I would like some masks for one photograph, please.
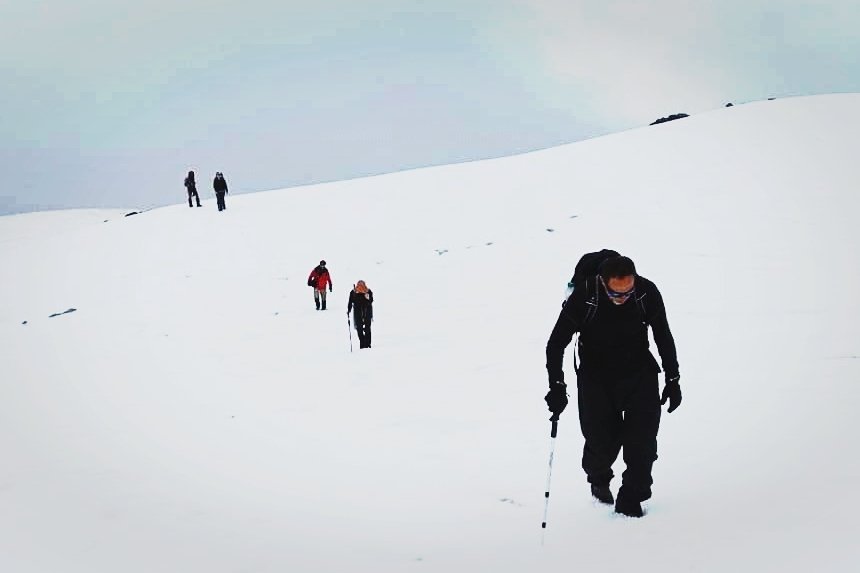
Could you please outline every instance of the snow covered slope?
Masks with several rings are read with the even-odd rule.
[[[860,397],[858,210],[860,95],[848,94],[759,102],[526,155],[227,198],[228,211],[218,214],[212,197],[199,209],[180,204],[130,217],[88,210],[0,217],[0,371],[0,571],[30,572],[523,571],[539,568],[664,571],[838,571],[856,560],[854,516],[860,508],[857,403]],[[625,252],[662,290],[678,347],[685,403],[662,422],[653,496],[643,520],[621,519],[591,501],[579,462],[582,442],[573,405],[561,418],[546,539],[540,529],[549,446],[543,350],[574,263],[582,253],[604,247]],[[357,279],[365,279],[376,296],[373,349],[349,352],[346,294]],[[327,260],[334,284],[327,312],[316,312],[305,278],[321,257]]]

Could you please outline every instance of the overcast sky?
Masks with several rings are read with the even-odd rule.
[[[433,0],[429,1],[155,0],[0,0],[0,166],[3,174],[0,213],[78,206],[148,207],[185,201],[183,179],[188,170],[196,170],[202,197],[210,197],[213,172],[223,171],[233,192],[255,191],[509,154],[565,143],[647,124],[673,112],[693,113],[767,97],[860,91],[860,3],[855,0],[657,0],[646,2],[603,0]]]

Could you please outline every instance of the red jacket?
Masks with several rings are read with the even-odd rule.
[[[325,290],[326,286],[328,285],[329,290],[332,290],[332,284],[329,272],[325,267],[318,266],[310,273],[308,280],[308,285],[312,286],[318,290]]]

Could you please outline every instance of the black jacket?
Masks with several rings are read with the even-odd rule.
[[[347,312],[349,313],[354,306],[356,319],[362,318],[366,320],[372,319],[373,313],[372,307],[373,301],[373,293],[369,288],[367,294],[358,293],[354,290],[350,291]]]
[[[550,382],[564,381],[563,362],[564,352],[576,331],[580,333],[578,344],[581,370],[614,376],[622,376],[632,374],[644,368],[653,368],[656,373],[660,371],[656,361],[650,351],[647,327],[651,327],[666,376],[671,377],[679,373],[675,344],[668,323],[662,296],[654,283],[638,275],[635,284],[636,293],[621,305],[615,305],[608,297],[602,286],[595,281],[594,288],[598,289],[597,310],[592,319],[585,325],[586,304],[592,290],[585,288],[575,290],[562,309],[546,346],[546,364]],[[636,297],[642,297],[642,306],[637,303]]]
[[[218,177],[216,176],[213,181],[213,187],[215,192],[222,192],[226,194],[228,192],[228,188],[226,182],[226,181],[223,177]]]

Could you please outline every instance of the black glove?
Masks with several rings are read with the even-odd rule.
[[[328,292],[331,292],[331,285],[328,285]]]
[[[558,420],[560,415],[566,407],[568,403],[567,388],[566,384],[563,382],[552,382],[550,385],[550,389],[545,398],[549,411],[554,415],[549,419],[552,421]]]
[[[661,398],[661,405],[664,405],[669,400],[669,407],[666,413],[671,413],[680,406],[682,399],[682,395],[679,383],[680,375],[673,375],[675,376],[667,377]]]

